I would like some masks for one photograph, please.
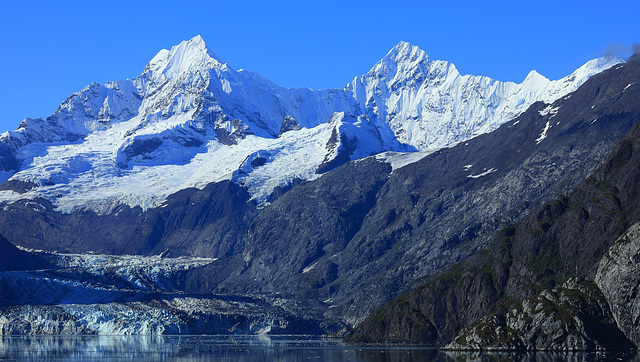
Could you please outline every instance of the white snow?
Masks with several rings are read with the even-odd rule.
[[[476,179],[480,177],[485,176],[498,170],[494,168],[489,168],[491,169],[485,171],[485,172],[475,175],[469,175],[466,177],[471,178],[472,178]]]
[[[386,144],[396,140],[421,150],[450,146],[480,134],[489,132],[520,114],[536,101],[549,103],[572,92],[591,76],[622,61],[618,58],[601,58],[590,61],[570,75],[559,80],[551,81],[532,70],[522,83],[500,82],[483,76],[461,75],[451,63],[431,59],[421,50],[403,41],[392,50],[364,76],[355,78],[347,87],[361,107],[361,112],[369,115],[377,114],[376,123]]]
[[[550,105],[544,109],[538,112],[542,116],[550,115],[549,119],[550,118],[552,118],[556,116],[559,109],[559,107],[554,107]]]
[[[547,121],[547,122],[538,139],[535,140],[536,144],[538,144],[544,140],[547,136],[547,131],[549,130],[550,126],[550,121]]]
[[[292,89],[282,88],[253,72],[231,68],[197,36],[167,50],[161,50],[149,63],[138,78],[101,84],[93,83],[63,102],[57,112],[46,120],[26,119],[16,131],[2,133],[0,141],[14,148],[23,167],[15,174],[0,171],[0,182],[8,179],[32,182],[38,186],[23,194],[0,190],[0,203],[41,197],[51,201],[60,212],[84,209],[107,214],[119,205],[140,206],[143,210],[161,206],[169,195],[188,187],[202,188],[213,181],[232,180],[247,188],[259,205],[264,205],[275,187],[284,186],[296,179],[314,180],[319,165],[336,157],[344,150],[346,140],[356,147],[348,158],[355,160],[376,154],[395,169],[417,161],[436,150],[493,130],[522,112],[535,101],[550,102],[574,90],[590,76],[621,61],[613,58],[601,58],[589,62],[569,76],[557,81],[550,81],[533,70],[521,84],[495,81],[487,77],[460,75],[452,63],[429,59],[425,52],[403,41],[395,47],[365,75],[356,78],[343,89],[312,90],[308,88]],[[284,118],[290,116],[303,128],[277,136]],[[223,144],[218,132],[225,131],[236,144]],[[68,135],[75,135],[75,141],[67,141]],[[547,127],[538,142],[545,138]]]
[[[400,168],[408,165],[418,161],[431,154],[438,150],[436,148],[431,150],[421,151],[408,153],[392,152],[384,152],[379,154],[375,156],[376,159],[381,160],[391,165],[393,171]]]
[[[315,269],[318,263],[318,262],[315,263],[309,266],[304,268],[302,272],[303,274],[307,273],[312,270]]]

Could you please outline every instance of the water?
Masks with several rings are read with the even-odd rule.
[[[637,353],[572,353],[568,354],[554,353],[475,353],[438,351],[436,347],[404,346],[357,346],[344,344],[339,341],[326,341],[313,336],[5,336],[0,338],[0,361],[35,360],[39,361],[126,360],[145,361],[322,361],[472,361],[602,361],[608,360],[640,361]]]

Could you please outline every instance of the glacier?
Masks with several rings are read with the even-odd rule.
[[[51,262],[50,268],[42,270],[0,272],[0,293],[3,297],[0,319],[0,335],[26,334],[119,335],[207,334],[282,334],[321,333],[341,325],[334,321],[326,321],[303,312],[304,307],[300,302],[278,297],[238,296],[215,294],[192,294],[180,289],[176,282],[181,272],[201,267],[216,262],[216,258],[203,258],[189,257],[169,258],[158,256],[147,257],[127,255],[65,254],[27,250]]]
[[[366,74],[355,78],[342,89],[283,88],[251,71],[234,69],[211,50],[199,35],[155,55],[138,77],[103,84],[92,83],[63,102],[55,113],[46,119],[25,119],[16,130],[0,134],[0,180],[21,184],[22,188],[6,187],[0,191],[0,202],[8,203],[45,198],[63,213],[86,209],[101,214],[113,212],[120,204],[147,209],[162,206],[168,196],[185,188],[202,188],[212,182],[230,180],[246,188],[259,206],[267,206],[274,188],[287,186],[296,180],[312,180],[348,161],[374,156],[399,168],[443,147],[448,147],[493,130],[520,114],[536,101],[551,103],[575,90],[589,77],[623,61],[612,57],[593,59],[563,79],[551,81],[532,70],[522,83],[501,82],[483,76],[463,75],[449,62],[430,59],[424,51],[406,42],[400,42]]]

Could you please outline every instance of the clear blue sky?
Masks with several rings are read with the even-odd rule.
[[[592,58],[599,57],[612,43],[627,46],[640,41],[640,0],[578,1],[430,1],[420,0],[366,1],[332,0],[314,1],[254,1],[238,0],[216,1],[63,1],[24,1],[0,0],[0,131],[15,129],[24,117],[48,117],[70,95],[93,81],[100,83],[137,76],[157,52],[200,34],[214,51],[234,68],[253,70],[284,87],[341,88],[354,77],[365,73],[397,43],[402,40],[421,47],[431,58],[452,61],[462,74],[484,75],[503,81],[521,82],[532,68],[551,79],[561,78]]]

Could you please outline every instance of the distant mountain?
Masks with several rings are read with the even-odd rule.
[[[461,75],[452,63],[430,59],[423,50],[402,41],[395,47],[365,75],[355,78],[346,88],[359,103],[361,111],[377,126],[384,140],[390,144],[394,142],[424,150],[451,146],[478,135],[492,131],[502,124],[522,113],[536,101],[550,103],[575,90],[590,77],[622,61],[617,58],[599,58],[588,62],[570,75],[556,81],[550,81],[534,70],[529,73],[523,83],[501,82],[483,76]]]

